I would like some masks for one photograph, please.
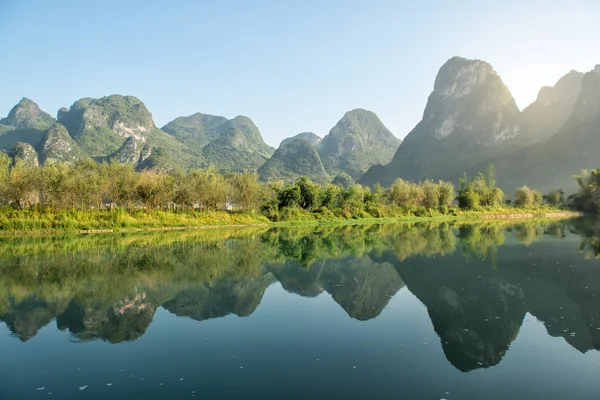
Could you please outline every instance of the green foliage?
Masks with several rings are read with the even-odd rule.
[[[523,208],[533,208],[542,205],[542,194],[538,191],[533,190],[527,186],[522,186],[516,190],[515,195],[515,199],[514,203],[516,207]]]
[[[504,199],[504,194],[501,189],[497,188],[494,169],[493,165],[489,165],[487,177],[480,173],[469,182],[465,174],[459,181],[459,186],[457,200],[461,209],[477,210],[484,207],[491,208],[502,206]]]
[[[580,175],[574,177],[578,184],[579,189],[569,200],[571,205],[578,210],[590,213],[596,214],[600,213],[600,169],[595,169],[590,171],[582,170]]]
[[[549,205],[552,206],[563,206],[565,203],[564,191],[561,189],[554,189],[549,192],[545,195],[543,197],[544,202]]]
[[[335,185],[340,186],[344,188],[348,188],[354,185],[355,183],[354,179],[349,175],[345,173],[340,173],[333,179],[332,184]]]

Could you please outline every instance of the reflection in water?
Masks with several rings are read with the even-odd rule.
[[[548,334],[563,338],[575,349],[581,352],[600,349],[598,302],[600,298],[600,271],[595,264],[575,264],[576,254],[566,254],[556,247],[557,241],[578,235],[585,255],[597,257],[600,253],[600,224],[591,219],[577,219],[547,224],[526,223],[456,224],[378,225],[374,226],[190,231],[161,234],[147,234],[45,238],[2,239],[0,243],[0,316],[14,336],[23,341],[29,340],[44,326],[54,321],[60,330],[68,330],[77,342],[98,339],[112,343],[136,340],[146,332],[159,306],[176,315],[201,321],[233,314],[243,317],[251,315],[258,307],[267,288],[278,281],[286,291],[313,298],[326,291],[353,319],[364,321],[378,317],[393,296],[405,285],[426,307],[447,359],[461,372],[497,365],[517,335],[526,313],[532,314],[545,324]]]

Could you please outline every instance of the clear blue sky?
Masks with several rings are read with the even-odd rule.
[[[254,119],[269,144],[277,145],[282,139],[302,131],[312,131],[322,136],[351,108],[365,108],[376,112],[397,137],[404,137],[420,119],[439,67],[453,55],[490,61],[511,90],[521,108],[534,100],[541,85],[552,84],[571,69],[587,71],[600,62],[600,1],[506,0],[501,1],[299,0],[128,1],[0,0],[0,115],[4,116],[23,95],[32,99],[50,114],[82,97],[99,97],[115,93],[135,95],[145,102],[159,127],[176,117],[201,112],[231,117],[242,114]]]

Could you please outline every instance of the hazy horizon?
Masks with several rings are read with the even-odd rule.
[[[0,85],[4,90],[0,103],[0,116],[5,116],[22,97],[29,97],[54,117],[59,107],[69,106],[79,98],[121,94],[139,97],[152,113],[159,128],[174,118],[199,112],[226,116],[247,115],[257,124],[266,142],[276,147],[282,139],[308,130],[322,137],[350,109],[363,108],[375,112],[395,135],[401,139],[419,122],[439,68],[453,55],[489,61],[509,88],[521,110],[535,100],[540,87],[553,84],[571,70],[587,72],[600,62],[591,52],[600,31],[595,21],[600,5],[592,1],[508,2],[493,6],[465,0],[458,5],[428,2],[407,6],[391,0],[371,2],[334,0],[326,2],[308,1],[301,4],[283,4],[273,1],[258,1],[251,4],[238,1],[180,3],[174,8],[155,2],[132,1],[122,5],[115,1],[93,4],[72,2],[10,1],[0,4],[0,32],[7,57],[0,70]]]

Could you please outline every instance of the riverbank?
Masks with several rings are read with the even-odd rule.
[[[449,214],[413,215],[401,215],[389,217],[342,218],[329,216],[321,219],[318,214],[304,214],[302,219],[272,222],[261,214],[214,211],[179,213],[163,211],[140,211],[128,212],[124,210],[86,211],[76,211],[20,210],[8,209],[0,210],[0,234],[8,235],[17,234],[105,233],[114,232],[164,231],[175,230],[232,228],[246,227],[328,225],[382,224],[404,222],[437,222],[463,220],[510,220],[540,218],[568,218],[582,215],[581,213],[549,208],[530,210],[509,208],[497,210],[471,211],[452,210]]]

